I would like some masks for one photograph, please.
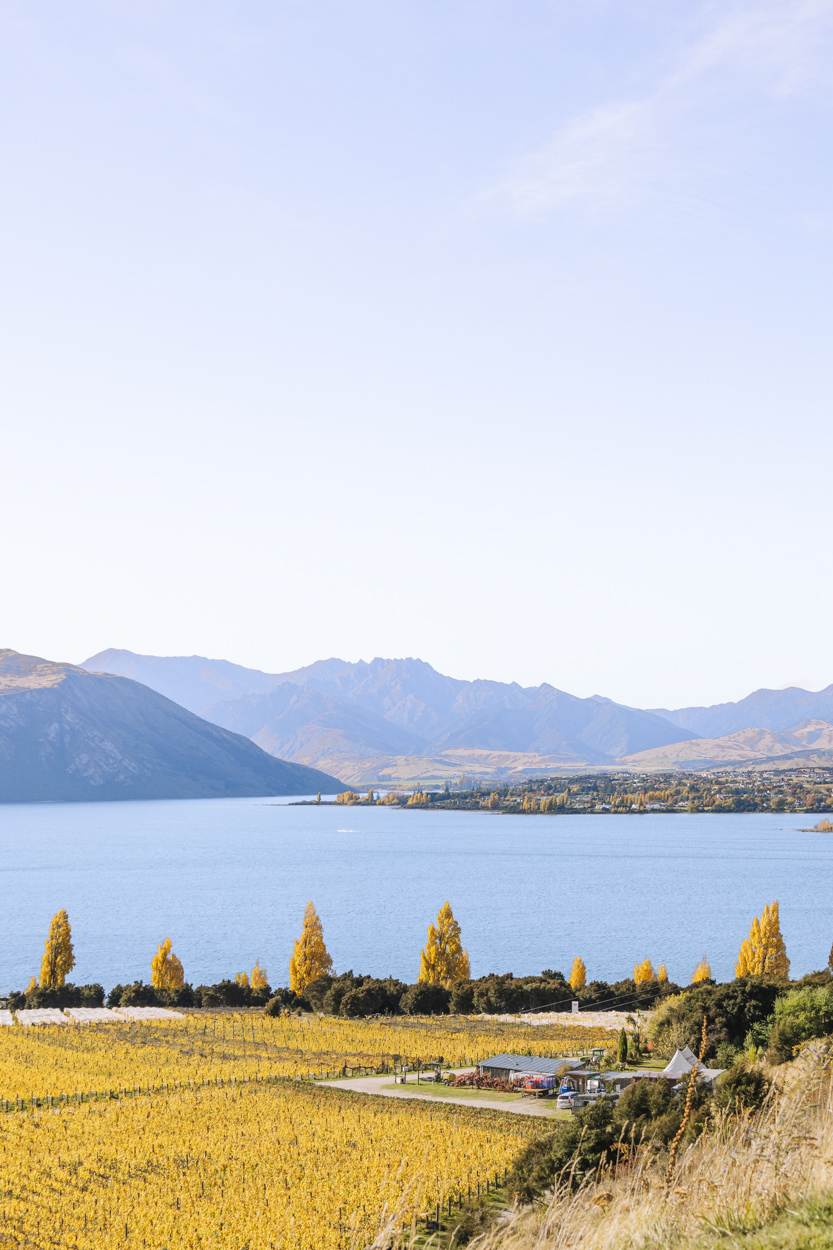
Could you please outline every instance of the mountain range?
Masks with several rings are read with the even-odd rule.
[[[98,799],[196,798],[330,793],[344,788],[336,778],[298,763],[281,760],[265,752],[247,738],[204,720],[145,685],[118,675],[106,674],[0,649],[0,801],[64,801]]]
[[[511,779],[582,768],[696,768],[793,760],[833,766],[833,685],[820,692],[760,690],[738,702],[705,707],[641,710],[598,696],[579,698],[546,683],[533,687],[487,680],[467,681],[443,675],[420,659],[323,660],[293,671],[273,674],[203,657],[156,657],[109,649],[85,660],[84,669],[127,677],[147,685],[209,721],[248,738],[272,755],[320,768],[352,784],[441,781],[455,778]]]
[[[753,727],[781,732],[808,721],[820,720],[828,723],[833,722],[833,684],[815,693],[793,686],[782,690],[760,689],[738,701],[706,706],[688,707],[674,710],[657,709],[657,713],[674,724],[700,737],[716,738]]]

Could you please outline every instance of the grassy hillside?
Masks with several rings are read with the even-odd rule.
[[[717,1230],[701,1234],[687,1244],[684,1250],[833,1250],[833,1194],[825,1198],[799,1203],[793,1208],[775,1215],[760,1227],[741,1233]]]
[[[681,1152],[669,1178],[667,1155],[641,1151],[633,1163],[596,1177],[575,1192],[559,1191],[543,1204],[515,1211],[471,1244],[473,1250],[636,1250],[818,1250],[833,1246],[830,1220],[833,1213],[833,1084],[830,1043],[811,1043],[797,1060],[779,1071],[778,1084],[760,1110],[714,1122],[710,1129]]]

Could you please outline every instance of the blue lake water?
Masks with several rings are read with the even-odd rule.
[[[288,958],[308,898],[315,900],[337,968],[415,979],[427,924],[447,897],[460,921],[475,976],[494,970],[534,974],[546,967],[567,970],[575,953],[585,957],[590,978],[618,979],[645,956],[668,963],[671,978],[685,981],[705,953],[719,979],[733,975],[735,954],[755,912],[777,897],[794,974],[825,966],[833,935],[833,835],[800,832],[819,818],[777,814],[594,816],[512,816],[373,808],[297,807],[272,799],[0,806],[0,880],[2,884],[1,991],[23,986],[37,969],[50,916],[62,906],[71,914],[77,962],[73,980],[105,984],[149,977],[149,958],[162,938],[170,935],[192,983],[216,981],[262,960],[273,984],[286,983]]]

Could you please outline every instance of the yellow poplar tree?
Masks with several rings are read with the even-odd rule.
[[[776,899],[764,910],[761,926],[763,948],[763,975],[785,981],[789,979],[790,963],[780,925],[780,913],[779,904]]]
[[[712,979],[712,973],[710,965],[705,956],[696,967],[692,975],[691,984],[698,984]]]
[[[63,988],[67,976],[75,964],[70,925],[67,912],[62,909],[53,916],[43,953],[40,976],[40,986],[45,989]]]
[[[573,962],[569,979],[569,983],[572,989],[577,992],[585,988],[587,979],[587,972],[584,960],[580,957],[576,956]]]
[[[760,974],[761,954],[762,945],[760,920],[757,916],[753,918],[749,936],[743,942],[740,949],[736,966],[736,978],[745,977]]]
[[[172,943],[170,938],[166,938],[160,945],[151,962],[151,984],[158,989],[180,989],[184,984],[184,971],[182,963],[172,951]]]
[[[258,960],[251,970],[250,979],[250,985],[253,990],[260,990],[268,987],[268,977],[266,969],[261,967]]]
[[[779,903],[775,901],[765,906],[761,916],[753,919],[749,935],[741,945],[736,966],[736,977],[763,976],[776,980],[788,981],[790,965],[780,925]]]
[[[249,988],[250,984],[249,974],[245,971],[242,971],[237,974],[236,973],[235,982],[243,988]]]
[[[440,909],[435,924],[429,924],[426,945],[421,954],[418,981],[441,985],[449,988],[457,981],[470,979],[470,965],[469,956],[462,946],[460,926],[454,917],[450,904],[447,900]]]
[[[333,963],[325,944],[321,921],[311,900],[306,906],[302,931],[295,943],[290,963],[289,974],[290,989],[299,995],[313,982],[332,973]]]
[[[657,967],[656,978],[660,984],[667,984],[669,979],[667,967],[663,962]]]
[[[651,959],[646,959],[633,967],[633,979],[636,985],[652,982],[657,979]]]

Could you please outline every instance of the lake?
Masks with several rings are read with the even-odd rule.
[[[672,979],[685,982],[704,953],[718,979],[732,977],[737,950],[755,912],[777,897],[794,975],[825,965],[833,936],[833,836],[800,831],[819,817],[777,814],[691,814],[515,816],[377,808],[298,807],[273,799],[0,806],[0,869],[2,873],[2,940],[0,944],[0,991],[21,987],[37,972],[50,917],[62,906],[70,913],[77,961],[73,981],[112,983],[149,978],[149,960],[160,940],[170,935],[192,983],[213,982],[261,960],[274,984],[286,983],[288,959],[308,898],[315,900],[337,969],[415,979],[427,925],[448,897],[460,922],[475,976],[494,970],[536,974],[546,967],[567,971],[575,953],[584,956],[590,978],[619,979],[644,957],[666,962]]]

